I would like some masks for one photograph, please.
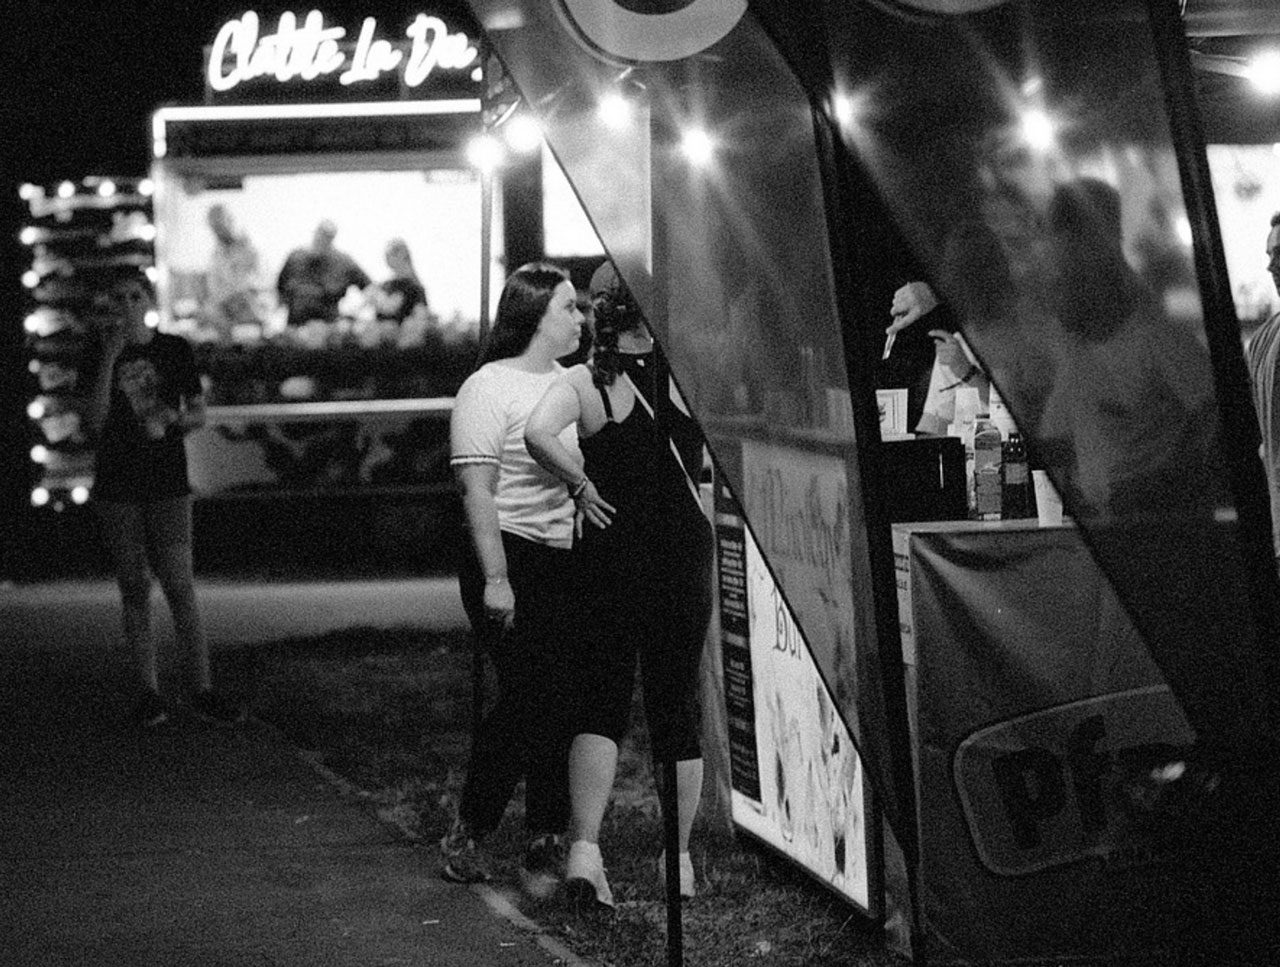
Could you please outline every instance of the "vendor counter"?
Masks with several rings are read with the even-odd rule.
[[[918,794],[920,938],[932,963],[1057,963],[1065,959],[1108,959],[1162,949],[1176,934],[1171,855],[1132,803],[1146,773],[1188,751],[1195,737],[1132,623],[1074,526],[1040,527],[1034,521],[896,523],[893,533],[901,629]],[[890,904],[905,908],[903,885],[890,866],[887,876]]]
[[[475,364],[475,340],[449,341],[435,337],[412,347],[362,346],[347,341],[312,349],[285,338],[242,345],[204,342],[195,344],[197,363],[208,386],[208,424],[187,439],[192,487],[201,497],[247,493],[259,495],[346,491],[351,493],[449,491],[454,484],[448,465],[448,421],[454,395]]]
[[[351,342],[312,347],[284,339],[239,344],[215,342],[195,342],[197,365],[208,381],[210,405],[228,405],[345,400],[390,400],[452,396],[474,366],[477,346],[473,339],[454,341],[433,337],[411,347],[378,345],[364,346]]]

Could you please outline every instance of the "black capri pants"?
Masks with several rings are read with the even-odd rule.
[[[654,531],[638,534],[634,541],[620,540],[621,534],[610,535],[611,540],[595,541],[588,534],[582,543],[579,573],[584,588],[578,598],[582,645],[585,652],[576,731],[621,741],[629,726],[637,659],[639,663],[645,712],[654,756],[658,761],[682,761],[701,757],[698,697],[700,663],[712,607],[711,569],[713,545],[709,528],[704,525],[653,543]]]

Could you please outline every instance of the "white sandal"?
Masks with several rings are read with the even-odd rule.
[[[584,907],[594,903],[612,910],[614,906],[613,896],[605,874],[602,857],[598,844],[577,839],[571,844],[566,862],[565,875],[565,892],[575,905]]]

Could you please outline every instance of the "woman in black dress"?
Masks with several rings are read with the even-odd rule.
[[[712,604],[711,567],[714,547],[710,525],[702,510],[696,483],[702,464],[702,438],[693,421],[673,405],[666,414],[667,379],[654,379],[654,344],[639,308],[608,264],[593,280],[596,343],[590,364],[573,367],[552,385],[526,423],[526,443],[533,458],[567,484],[578,510],[578,573],[582,575],[580,644],[587,655],[580,694],[591,698],[576,710],[578,724],[570,753],[571,842],[566,871],[566,886],[605,906],[613,904],[597,841],[616,770],[619,743],[627,729],[638,656],[654,760],[675,764],[681,894],[691,897],[696,886],[687,848],[703,780],[697,709],[698,668]],[[585,464],[581,468],[556,437],[575,424]],[[663,420],[654,419],[654,406],[663,406]]]

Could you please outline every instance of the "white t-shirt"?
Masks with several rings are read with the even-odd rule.
[[[539,466],[528,453],[523,439],[527,419],[550,385],[565,371],[559,364],[549,373],[527,373],[498,360],[485,364],[465,381],[456,395],[451,420],[451,465],[490,464],[499,467],[496,501],[500,529],[526,539],[562,547],[572,546],[574,505],[563,482]],[[572,424],[560,434],[560,441],[581,462],[576,426]]]

